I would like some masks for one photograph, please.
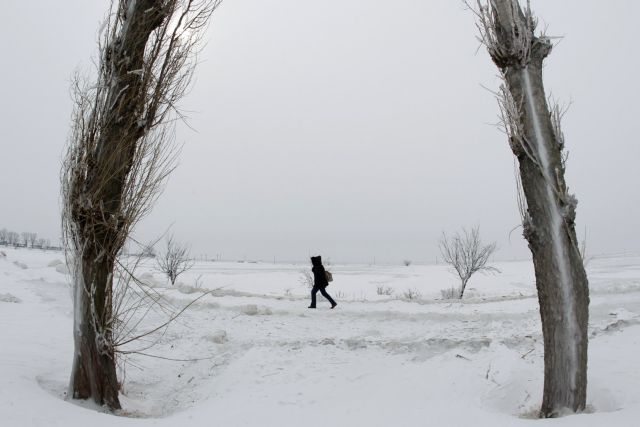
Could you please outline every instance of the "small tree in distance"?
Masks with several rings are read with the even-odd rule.
[[[145,258],[156,258],[157,254],[154,248],[154,243],[148,243],[150,244],[143,245],[141,252],[141,256]]]
[[[37,233],[33,232],[28,232],[27,235],[28,241],[30,246],[33,248],[37,241]]]
[[[499,272],[497,268],[486,265],[489,258],[497,248],[496,242],[485,245],[482,243],[479,232],[479,226],[474,226],[470,232],[463,228],[463,234],[457,233],[451,238],[447,236],[444,231],[439,243],[440,252],[445,262],[451,265],[457,273],[461,281],[461,286],[459,291],[458,298],[462,299],[467,284],[472,275],[478,271]]]
[[[7,241],[9,245],[13,245],[15,246],[19,244],[20,242],[20,236],[17,232],[13,231],[9,231],[7,235]]]
[[[175,241],[172,235],[167,241],[166,250],[160,255],[156,257],[158,267],[167,277],[171,283],[173,286],[178,276],[191,268],[194,264],[192,260],[190,259],[188,246],[182,245]]]

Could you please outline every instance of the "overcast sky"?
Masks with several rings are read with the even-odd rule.
[[[408,258],[416,262],[435,262],[440,232],[479,225],[484,239],[498,241],[500,259],[529,256],[518,227],[513,158],[504,135],[490,124],[497,121],[497,104],[488,90],[498,88],[497,70],[477,41],[473,16],[458,0],[324,0],[226,0],[214,16],[192,90],[182,103],[193,129],[179,127],[177,141],[184,144],[180,162],[153,211],[136,229],[137,238],[150,241],[170,227],[177,239],[191,243],[193,253],[232,259],[300,260],[318,252],[334,261],[396,263]],[[588,249],[593,254],[640,250],[638,183],[640,179],[639,103],[640,29],[640,5],[635,0],[533,0],[532,5],[548,35],[564,36],[545,63],[546,93],[571,106],[563,124],[569,156],[567,182],[579,200],[577,226],[580,237],[587,231]],[[60,235],[59,170],[69,127],[71,108],[69,81],[74,68],[89,70],[96,51],[97,30],[109,2],[92,0],[36,1],[3,1],[3,23],[0,29],[2,95],[0,99],[0,228],[35,232],[56,241]]]

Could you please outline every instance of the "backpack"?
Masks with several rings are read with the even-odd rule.
[[[333,281],[333,277],[331,272],[325,270],[325,276],[328,283]]]

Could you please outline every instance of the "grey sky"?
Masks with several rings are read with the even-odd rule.
[[[497,70],[482,47],[479,51],[472,14],[457,0],[424,1],[330,0],[315,2],[295,0],[226,0],[214,16],[193,89],[183,103],[195,132],[181,125],[177,137],[184,146],[179,165],[152,213],[137,229],[138,238],[149,241],[170,226],[178,239],[192,243],[193,253],[252,259],[304,259],[311,251],[339,261],[398,262],[406,258],[419,262],[432,262],[436,255],[439,233],[478,224],[485,239],[498,241],[500,259],[529,255],[519,230],[508,232],[518,225],[513,159],[504,136],[489,124],[497,121],[497,103],[486,89],[498,87]],[[565,36],[545,63],[546,91],[561,101],[573,103],[563,122],[569,156],[567,182],[579,201],[577,224],[580,236],[586,227],[590,252],[640,251],[638,183],[640,179],[638,128],[640,86],[638,82],[640,29],[637,25],[640,7],[636,1],[536,0],[532,6],[549,35]],[[76,67],[90,69],[99,22],[107,8],[107,1],[68,0],[60,2],[11,0],[3,4],[4,23],[0,28],[2,96],[0,100],[1,193],[0,226],[19,231],[31,230],[55,239],[59,236],[59,169],[70,118],[69,76]]]

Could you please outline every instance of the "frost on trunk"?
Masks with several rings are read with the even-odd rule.
[[[189,84],[195,62],[194,56],[199,38],[219,0],[113,0],[110,12],[101,32],[95,78],[86,83],[76,76],[72,90],[75,100],[69,146],[62,170],[63,230],[66,252],[73,274],[75,352],[70,384],[70,395],[79,399],[91,399],[114,410],[120,408],[116,367],[117,344],[113,340],[121,320],[114,309],[113,275],[118,255],[131,229],[148,210],[161,188],[161,184],[172,168],[175,152],[172,148],[171,127],[167,125],[180,117],[175,104],[184,94]]]
[[[501,108],[502,120],[508,135],[510,145],[519,163],[520,206],[523,222],[523,232],[533,256],[545,347],[545,373],[543,398],[540,417],[553,417],[583,410],[586,403],[587,365],[587,330],[589,295],[587,278],[581,258],[575,231],[576,198],[568,192],[564,176],[564,160],[562,154],[564,143],[557,109],[549,110],[544,90],[542,74],[543,62],[553,48],[548,38],[534,35],[536,24],[528,5],[523,12],[517,0],[490,0],[486,6],[479,3],[477,13],[482,42],[486,45],[493,61],[501,71],[504,83],[498,98]]]

